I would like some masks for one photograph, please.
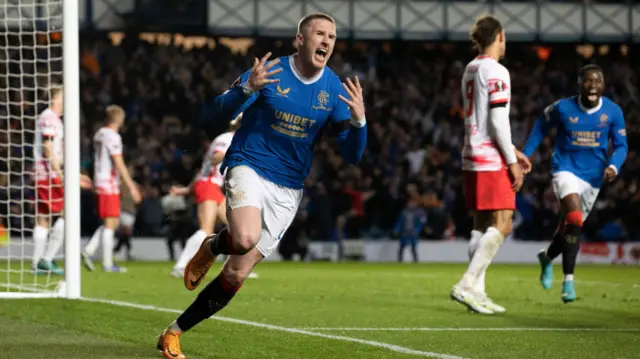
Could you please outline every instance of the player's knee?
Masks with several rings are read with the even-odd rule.
[[[246,254],[255,247],[259,239],[260,234],[252,233],[249,231],[237,231],[232,234],[234,249],[240,254]]]
[[[568,225],[572,225],[576,227],[581,228],[583,224],[583,217],[581,212],[579,211],[572,211],[567,214],[565,222]]]

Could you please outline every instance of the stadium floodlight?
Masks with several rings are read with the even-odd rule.
[[[79,88],[79,29],[78,0],[6,0],[0,6],[0,27],[3,31],[0,39],[0,298],[34,298],[55,297],[80,298],[80,286],[80,119]],[[33,272],[32,262],[33,244],[32,238],[38,200],[35,194],[34,175],[34,145],[38,115],[48,106],[51,85],[63,83],[64,105],[64,248],[64,277],[54,275],[49,272]]]

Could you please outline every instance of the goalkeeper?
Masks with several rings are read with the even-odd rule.
[[[337,75],[326,66],[334,47],[336,39],[335,21],[327,14],[311,14],[300,20],[296,37],[297,53],[268,62],[269,53],[259,60],[255,59],[252,68],[235,81],[231,88],[214,100],[214,115],[218,121],[229,121],[243,111],[243,123],[236,133],[223,161],[221,172],[226,171],[224,184],[227,196],[228,227],[207,238],[187,266],[184,275],[185,286],[190,290],[197,289],[217,256],[225,254],[229,256],[218,276],[203,289],[189,308],[159,336],[158,348],[166,358],[184,358],[179,343],[180,335],[224,308],[234,296],[256,264],[272,253],[294,218],[303,195],[303,183],[310,170],[315,146],[325,127],[330,127],[335,134],[342,155],[348,163],[357,163],[364,152],[367,135],[362,89],[357,78],[341,83]]]

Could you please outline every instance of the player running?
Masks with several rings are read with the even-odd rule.
[[[128,188],[135,203],[140,203],[142,198],[135,183],[131,177],[122,156],[122,139],[118,132],[125,120],[125,111],[119,106],[111,105],[106,108],[106,116],[107,122],[105,126],[98,130],[93,139],[94,147],[94,185],[96,189],[98,205],[98,214],[104,223],[94,233],[89,242],[82,253],[83,263],[91,271],[95,270],[91,257],[95,254],[100,242],[102,243],[102,266],[104,272],[126,272],[125,268],[113,264],[114,232],[118,228],[120,217],[120,176]]]
[[[626,158],[628,149],[623,111],[617,104],[602,95],[605,87],[605,82],[602,69],[596,65],[586,65],[580,70],[578,81],[580,88],[580,95],[562,99],[547,107],[537,120],[523,150],[525,156],[531,156],[535,151],[551,128],[557,129],[552,160],[552,182],[555,193],[561,204],[561,216],[558,228],[549,247],[537,254],[541,267],[540,281],[544,289],[550,289],[552,285],[552,261],[561,254],[564,277],[562,289],[562,299],[565,303],[575,301],[574,271],[580,244],[580,236],[583,223],[587,218],[597,198],[603,180],[610,182],[615,179]],[[613,153],[609,158],[609,139],[612,139]]]
[[[35,167],[36,205],[37,213],[35,227],[33,231],[34,249],[32,260],[32,268],[37,273],[49,273],[61,275],[64,273],[63,269],[57,267],[53,260],[63,243],[64,239],[64,220],[63,216],[64,202],[63,147],[64,135],[64,127],[61,118],[63,114],[63,88],[54,85],[50,91],[50,103],[48,108],[41,113],[36,123],[35,148],[34,147]],[[84,175],[80,175],[80,181],[82,188],[90,188],[90,179]],[[50,218],[57,217],[49,234]],[[47,240],[49,236],[49,242],[47,248]]]
[[[231,122],[229,131],[218,136],[213,140],[204,158],[200,172],[196,178],[189,186],[183,187],[176,186],[171,188],[170,193],[177,196],[185,196],[193,192],[197,206],[198,220],[200,227],[187,241],[185,247],[173,268],[171,274],[176,277],[183,278],[186,265],[198,250],[207,236],[213,233],[216,220],[228,225],[226,214],[226,200],[221,188],[225,179],[220,170],[222,161],[231,143],[233,136],[241,121],[242,113]]]
[[[462,278],[453,288],[450,294],[451,298],[463,304],[475,312],[486,314],[506,311],[503,307],[496,304],[485,293],[485,272],[503,241],[512,231],[512,219],[515,208],[515,193],[521,188],[523,181],[523,172],[530,169],[529,160],[512,145],[509,117],[510,101],[510,72],[498,62],[505,54],[506,43],[505,32],[499,20],[491,16],[480,17],[471,30],[471,40],[480,54],[466,66],[461,85],[465,115],[465,139],[463,151],[464,189],[467,205],[473,212],[474,223],[469,246],[470,265]]]
[[[259,60],[255,58],[253,67],[239,78],[229,90],[215,99],[215,118],[220,121],[230,121],[238,112],[243,112],[243,123],[236,133],[220,169],[226,172],[225,185],[229,226],[215,235],[207,238],[185,270],[184,284],[190,291],[198,288],[217,255],[229,254],[218,276],[204,288],[189,308],[159,336],[158,347],[166,358],[184,358],[179,345],[179,336],[225,307],[239,289],[256,264],[272,253],[297,213],[303,190],[303,183],[311,168],[314,146],[326,126],[330,126],[336,136],[342,155],[347,162],[355,163],[360,160],[366,144],[366,120],[361,86],[357,78],[343,83],[326,64],[332,54],[336,39],[336,22],[326,14],[307,15],[300,20],[296,37],[297,53],[268,62],[269,53]]]

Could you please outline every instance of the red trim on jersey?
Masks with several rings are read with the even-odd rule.
[[[491,164],[495,162],[489,159],[484,156],[478,155],[472,155],[470,156],[465,156],[464,159],[470,161],[475,162],[473,163],[481,165],[484,164]]]
[[[490,58],[490,56],[488,55],[479,55],[475,58],[477,59],[481,59]]]
[[[504,104],[508,103],[508,99],[497,99],[499,100],[490,101],[489,104],[492,105],[500,104]]]

